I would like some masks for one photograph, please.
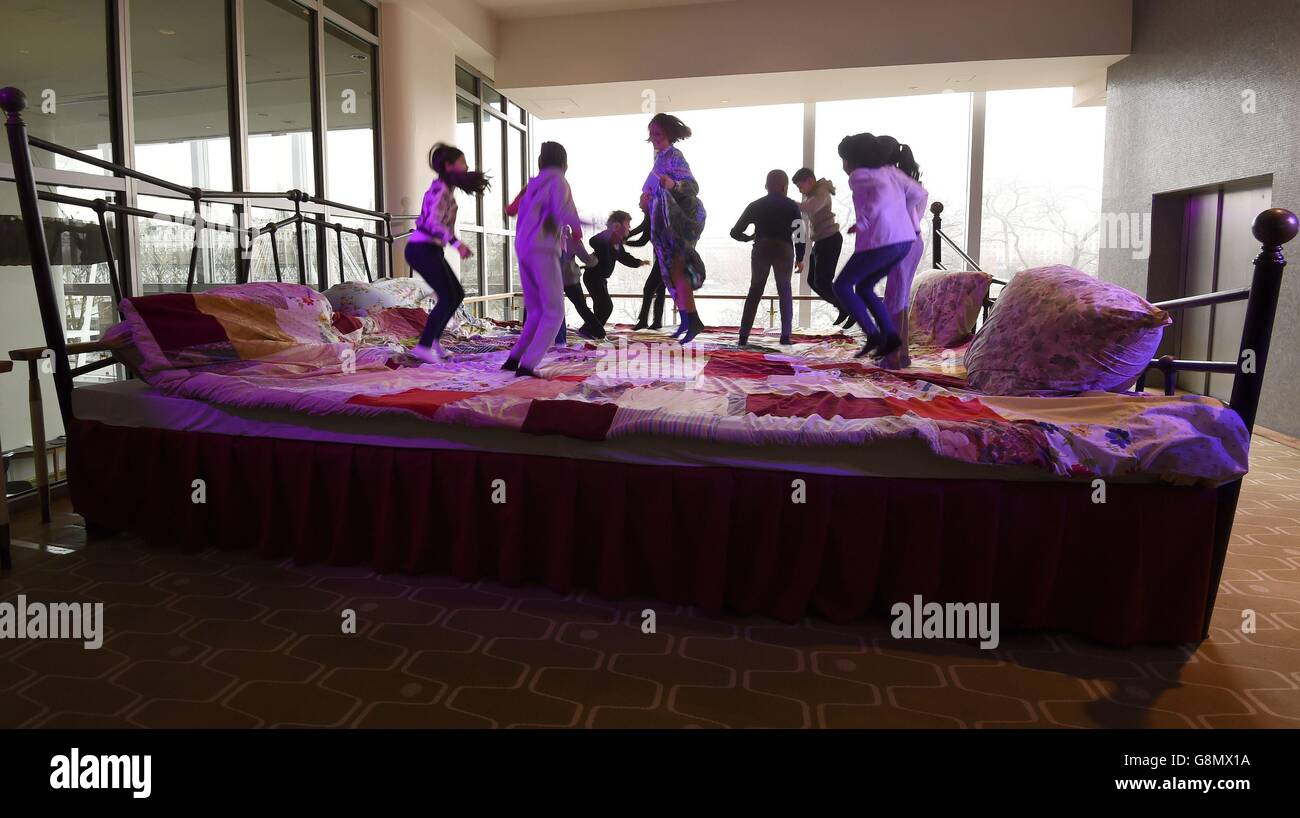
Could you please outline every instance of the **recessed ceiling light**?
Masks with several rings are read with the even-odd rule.
[[[177,33],[175,30],[167,29],[158,29],[159,33],[165,36],[173,36]]]

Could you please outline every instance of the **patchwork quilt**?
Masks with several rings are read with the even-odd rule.
[[[161,359],[141,374],[161,393],[235,407],[268,408],[320,415],[349,414],[382,419],[400,414],[438,423],[603,441],[635,436],[663,436],[755,446],[867,446],[890,439],[917,439],[940,457],[972,463],[1039,468],[1047,476],[1086,478],[1140,475],[1176,483],[1221,484],[1247,472],[1248,438],[1240,418],[1218,401],[1206,397],[1087,393],[1074,397],[1007,397],[981,394],[967,387],[962,349],[912,349],[912,367],[895,372],[853,357],[861,339],[840,334],[795,335],[791,347],[763,346],[765,336],[755,331],[750,348],[737,348],[734,327],[705,333],[685,349],[663,333],[615,328],[600,345],[576,338],[551,350],[540,369],[541,378],[520,378],[500,369],[519,325],[461,316],[445,346],[456,355],[449,364],[422,364],[405,353],[422,323],[417,313],[371,314],[362,327],[314,313],[318,305],[236,307],[206,300],[225,297],[215,290],[204,296],[138,298],[112,336]],[[279,313],[290,328],[269,332],[278,340],[265,348],[250,342],[246,319],[273,323]],[[192,341],[223,354],[198,356],[186,351]],[[183,313],[189,308],[200,331],[187,335]]]

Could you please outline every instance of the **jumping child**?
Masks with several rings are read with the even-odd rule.
[[[841,306],[834,294],[832,286],[843,244],[843,237],[833,211],[834,184],[826,178],[818,179],[811,168],[804,167],[795,172],[792,180],[803,195],[799,208],[809,223],[807,238],[812,242],[812,250],[804,258],[809,287],[819,296],[838,310],[838,315],[834,322],[837,326],[850,316]]]
[[[613,311],[613,302],[608,292],[608,279],[612,276],[616,262],[635,268],[650,263],[630,255],[624,248],[624,243],[632,228],[630,214],[621,210],[615,210],[608,216],[606,229],[592,237],[589,242],[596,256],[596,263],[585,270],[582,280],[593,301],[594,323],[584,328],[586,334],[600,339],[606,335],[604,327]]]
[[[902,261],[895,265],[887,275],[884,303],[904,343],[892,354],[884,358],[883,365],[891,369],[899,369],[910,365],[907,340],[909,333],[909,302],[912,283],[924,251],[924,242],[920,233],[920,226],[926,201],[922,199],[916,210],[911,214],[916,235],[914,244]],[[920,168],[913,155],[910,146],[900,143],[891,136],[881,135],[878,139],[887,160],[915,181],[919,182],[921,177]]]
[[[675,302],[682,317],[682,324],[674,334],[684,346],[706,328],[697,313],[693,292],[703,281],[703,263],[694,249],[705,224],[706,212],[698,197],[699,187],[683,154],[675,145],[691,136],[691,129],[678,118],[666,113],[659,113],[652,118],[648,126],[648,139],[655,151],[654,165],[643,187],[642,198],[651,221],[651,240],[665,285]]]
[[[886,154],[885,147],[873,134],[863,133],[844,137],[838,148],[853,194],[856,216],[856,251],[834,282],[835,295],[863,329],[867,341],[855,357],[863,357],[874,350],[882,357],[890,354],[903,343],[884,304],[874,292],[875,285],[906,257],[917,238],[913,215],[924,207],[929,195],[921,185],[893,164],[894,157]]]
[[[569,227],[575,240],[582,239],[581,225],[565,175],[567,168],[567,151],[557,142],[544,142],[540,149],[538,175],[529,181],[517,202],[517,214],[515,246],[518,257],[526,314],[520,337],[510,352],[503,368],[515,370],[517,376],[538,377],[536,370],[564,321],[564,288],[561,265],[565,226]]]
[[[445,257],[445,246],[452,246],[463,260],[469,258],[472,251],[454,235],[457,216],[456,188],[471,194],[477,194],[489,189],[489,181],[482,172],[469,170],[463,151],[439,142],[430,150],[429,163],[436,176],[424,197],[420,214],[404,251],[404,256],[409,266],[422,276],[435,291],[436,301],[417,344],[410,352],[414,357],[427,363],[450,359],[450,355],[440,344],[441,334],[464,298],[464,290]]]
[[[751,255],[751,282],[744,306],[738,341],[740,346],[746,346],[758,307],[770,275],[774,277],[779,298],[781,325],[780,345],[789,345],[793,310],[791,279],[796,254],[792,236],[802,222],[799,206],[787,196],[789,179],[783,170],[773,170],[768,173],[765,183],[767,195],[750,203],[743,212],[729,234],[734,240],[753,243]],[[744,232],[751,224],[755,232],[751,235]],[[798,254],[803,255],[804,245],[801,241]]]

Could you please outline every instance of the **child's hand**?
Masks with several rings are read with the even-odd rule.
[[[472,254],[472,252],[468,245],[461,243],[456,248],[461,259],[468,259]]]
[[[855,223],[854,225],[850,225],[846,232],[849,234],[853,234],[857,232],[857,226]]]

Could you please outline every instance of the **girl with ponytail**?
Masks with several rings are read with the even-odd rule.
[[[920,232],[920,224],[924,207],[924,201],[917,210],[911,214],[916,235],[914,243],[906,256],[891,268],[886,277],[886,288],[884,302],[886,311],[894,322],[902,342],[898,348],[884,358],[883,365],[890,369],[901,369],[910,365],[907,339],[909,334],[909,299],[913,280],[920,261],[924,253],[924,244]],[[877,138],[887,160],[914,181],[919,182],[921,176],[920,169],[909,146],[900,143],[891,136],[883,135]]]
[[[887,357],[903,344],[892,316],[874,292],[875,285],[912,252],[917,238],[917,217],[928,199],[928,194],[915,179],[895,165],[899,152],[869,132],[844,137],[838,147],[852,192],[856,214],[856,251],[834,282],[833,289],[839,301],[853,316],[865,333],[866,341],[857,358],[874,351],[880,357]]]
[[[428,282],[436,294],[436,301],[418,343],[410,352],[413,356],[427,363],[447,360],[452,356],[440,345],[440,337],[447,324],[464,299],[464,290],[445,257],[445,248],[450,245],[464,260],[471,255],[470,249],[459,240],[455,233],[458,206],[454,196],[456,188],[472,195],[481,193],[489,188],[490,182],[482,172],[468,170],[464,153],[455,147],[439,142],[430,150],[429,163],[436,176],[424,197],[421,210],[404,251],[404,256],[409,266]]]

